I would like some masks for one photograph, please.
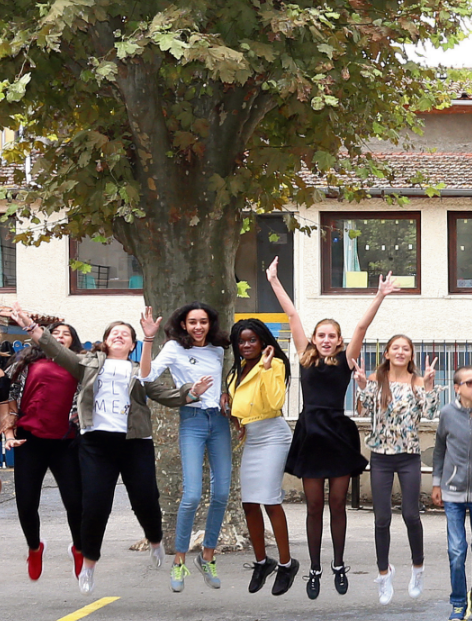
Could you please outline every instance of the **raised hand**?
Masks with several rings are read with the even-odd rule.
[[[17,322],[19,326],[23,328],[31,325],[32,321],[29,315],[23,310],[18,302],[13,302],[13,311],[10,316]]]
[[[272,359],[273,359],[275,352],[274,346],[268,345],[263,352],[263,358],[262,358],[264,369],[266,369],[267,370],[271,368]]]
[[[389,271],[384,281],[383,275],[379,275],[379,280],[378,293],[384,297],[392,293],[398,292],[402,289],[395,286],[396,279],[392,279],[392,273],[393,272]]]
[[[162,320],[162,317],[158,317],[154,322],[153,317],[152,306],[146,306],[144,311],[141,315],[140,323],[144,333],[145,337],[154,337],[157,333],[159,329],[160,324]]]
[[[361,357],[360,366],[358,365],[356,360],[352,359],[353,364],[355,370],[353,376],[358,385],[361,390],[365,389],[367,382],[365,371],[365,363]]]
[[[199,397],[207,391],[213,384],[213,376],[202,376],[194,383],[191,389],[192,394]]]
[[[266,270],[266,275],[269,282],[273,282],[272,281],[277,279],[278,277],[277,269],[278,267],[278,256],[276,256],[272,262]]]
[[[435,357],[431,365],[429,361],[429,356],[426,356],[425,362],[424,379],[424,387],[427,392],[432,390],[434,386],[434,382],[436,371],[435,366],[438,360],[438,357]]]

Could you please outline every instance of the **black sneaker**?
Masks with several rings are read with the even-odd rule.
[[[334,567],[333,563],[331,563],[331,568],[333,572],[334,576],[334,581],[335,587],[338,593],[342,595],[346,594],[349,585],[348,580],[346,574],[350,569],[350,567],[346,567],[344,564],[338,569]]]
[[[320,579],[322,574],[322,570],[316,570],[310,569],[309,575],[304,579],[307,579],[307,584],[306,589],[308,597],[312,600],[314,600],[319,596],[320,590]]]
[[[277,566],[277,561],[269,557],[266,557],[266,562],[262,564],[258,563],[253,563],[254,567],[252,577],[248,589],[250,593],[255,593],[259,591],[263,586],[268,576],[274,572]]]
[[[277,573],[272,590],[272,594],[277,596],[285,593],[289,590],[293,583],[295,577],[299,570],[300,565],[298,560],[292,558],[290,567],[278,566]]]

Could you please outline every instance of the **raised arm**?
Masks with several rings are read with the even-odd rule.
[[[283,287],[278,278],[277,270],[278,262],[277,255],[266,271],[267,278],[283,310],[288,316],[290,328],[298,355],[301,356],[305,350],[308,344],[308,340],[305,333],[298,313],[292,301]]]
[[[353,360],[359,357],[364,339],[368,328],[372,322],[385,297],[392,293],[400,291],[395,285],[395,280],[391,276],[392,272],[389,272],[385,280],[381,274],[379,277],[379,284],[378,291],[368,308],[355,328],[352,338],[346,350],[346,356],[350,369],[354,368]]]
[[[152,347],[155,336],[158,332],[162,317],[158,317],[155,322],[153,319],[152,307],[148,306],[141,315],[140,323],[144,333],[143,345],[140,363],[140,373],[142,378],[147,378],[151,371],[152,351]]]

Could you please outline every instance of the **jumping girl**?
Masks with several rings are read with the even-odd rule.
[[[195,301],[176,310],[165,325],[165,332],[168,340],[156,358],[151,362],[152,341],[158,330],[161,318],[153,321],[151,308],[147,307],[140,321],[145,335],[141,360],[141,376],[144,382],[154,381],[168,367],[177,387],[203,374],[212,378],[212,384],[199,401],[180,408],[179,444],[182,464],[183,495],[178,509],[175,546],[176,552],[171,572],[171,588],[175,593],[184,590],[184,578],[190,573],[185,564],[196,511],[201,499],[204,454],[206,448],[210,466],[210,500],[202,552],[193,561],[202,574],[207,586],[218,589],[221,585],[216,569],[214,554],[226,508],[231,480],[231,442],[229,422],[224,413],[225,404],[221,394],[224,348],[229,347],[228,335],[220,330],[218,313],[208,305]]]
[[[83,491],[83,506],[81,536],[84,560],[79,579],[79,589],[84,594],[90,594],[94,588],[94,568],[100,557],[101,547],[108,519],[111,512],[116,484],[120,474],[127,490],[132,508],[151,546],[151,562],[156,569],[164,563],[165,554],[162,539],[162,523],[155,469],[155,462],[150,411],[146,401],[147,396],[171,408],[197,399],[209,387],[204,378],[176,389],[167,389],[156,382],[149,382],[144,388],[137,378],[140,366],[128,359],[136,344],[135,328],[125,322],[117,321],[109,325],[103,336],[103,342],[92,352],[77,354],[54,339],[48,331],[40,329],[17,304],[14,315],[15,320],[30,333],[33,340],[38,343],[45,353],[77,379],[81,385],[78,403],[78,409],[81,432],[79,454]]]
[[[278,256],[267,269],[267,277],[284,311],[288,316],[292,335],[301,365],[301,381],[303,396],[303,409],[297,422],[285,471],[302,479],[307,505],[307,533],[311,564],[307,585],[307,594],[310,599],[316,599],[319,595],[322,570],[320,557],[322,536],[325,480],[328,479],[331,532],[334,551],[333,571],[335,588],[341,596],[348,591],[348,582],[343,558],[346,532],[346,499],[350,478],[359,474],[366,468],[367,460],[361,455],[358,430],[354,422],[344,414],[344,400],[354,365],[353,360],[359,356],[363,340],[368,329],[386,295],[398,291],[389,273],[385,280],[380,275],[378,292],[356,327],[350,342],[345,351],[339,323],[331,319],[325,319],[317,323],[310,341],[306,336],[298,314],[291,300],[283,288],[277,276]]]
[[[396,570],[389,562],[391,507],[391,498],[394,474],[398,474],[402,495],[402,515],[407,529],[412,558],[412,571],[408,591],[411,598],[417,598],[422,594],[424,570],[423,530],[419,510],[421,479],[421,461],[418,428],[422,417],[433,418],[439,416],[439,387],[434,387],[436,357],[430,366],[427,356],[424,379],[420,376],[414,362],[414,349],[411,339],[403,335],[396,335],[389,340],[384,351],[384,360],[373,374],[366,380],[364,366],[354,362],[356,371],[354,376],[358,384],[357,396],[360,413],[370,416],[372,420],[372,430],[365,440],[366,445],[371,451],[371,484],[375,521],[375,543],[379,575],[377,580],[380,604],[387,605],[393,597],[393,578]]]
[[[228,376],[229,393],[231,398],[231,412],[238,428],[240,437],[245,439],[240,471],[242,503],[256,559],[248,591],[253,594],[262,588],[268,576],[277,569],[277,574],[271,594],[280,595],[288,591],[299,569],[299,561],[291,558],[286,517],[282,504],[283,497],[282,482],[286,460],[292,437],[290,429],[282,414],[281,409],[285,400],[286,387],[290,378],[290,363],[277,341],[264,323],[257,319],[243,319],[233,326],[230,338],[234,356],[234,362]],[[279,563],[266,555],[263,517],[260,505],[263,505],[271,522],[279,553]]]
[[[76,394],[78,381],[71,374],[46,356],[37,345],[23,349],[18,361],[14,362],[6,371],[11,380],[8,406],[10,411],[16,414],[15,424],[5,431],[7,449],[15,448],[15,466],[14,471],[15,497],[20,523],[29,548],[27,561],[29,578],[34,581],[39,579],[43,570],[43,560],[46,544],[40,537],[40,525],[39,508],[42,485],[48,467],[56,480],[67,515],[68,522],[72,536],[72,542],[69,547],[69,555],[73,562],[73,575],[78,579],[83,563],[81,537],[82,492],[78,453],[77,427],[73,420],[77,415]],[[55,322],[49,328],[52,337],[72,352],[78,353],[82,351],[82,345],[75,329],[67,323]]]

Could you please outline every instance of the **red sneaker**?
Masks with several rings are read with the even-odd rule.
[[[83,561],[83,557],[82,553],[76,550],[75,546],[71,543],[69,546],[68,551],[69,556],[73,562],[73,566],[72,571],[74,577],[78,579],[80,573],[82,569]]]
[[[28,572],[30,579],[34,581],[38,580],[41,576],[43,571],[43,558],[46,548],[46,542],[42,541],[40,543],[39,549],[36,551],[30,549],[27,561],[28,565]]]

